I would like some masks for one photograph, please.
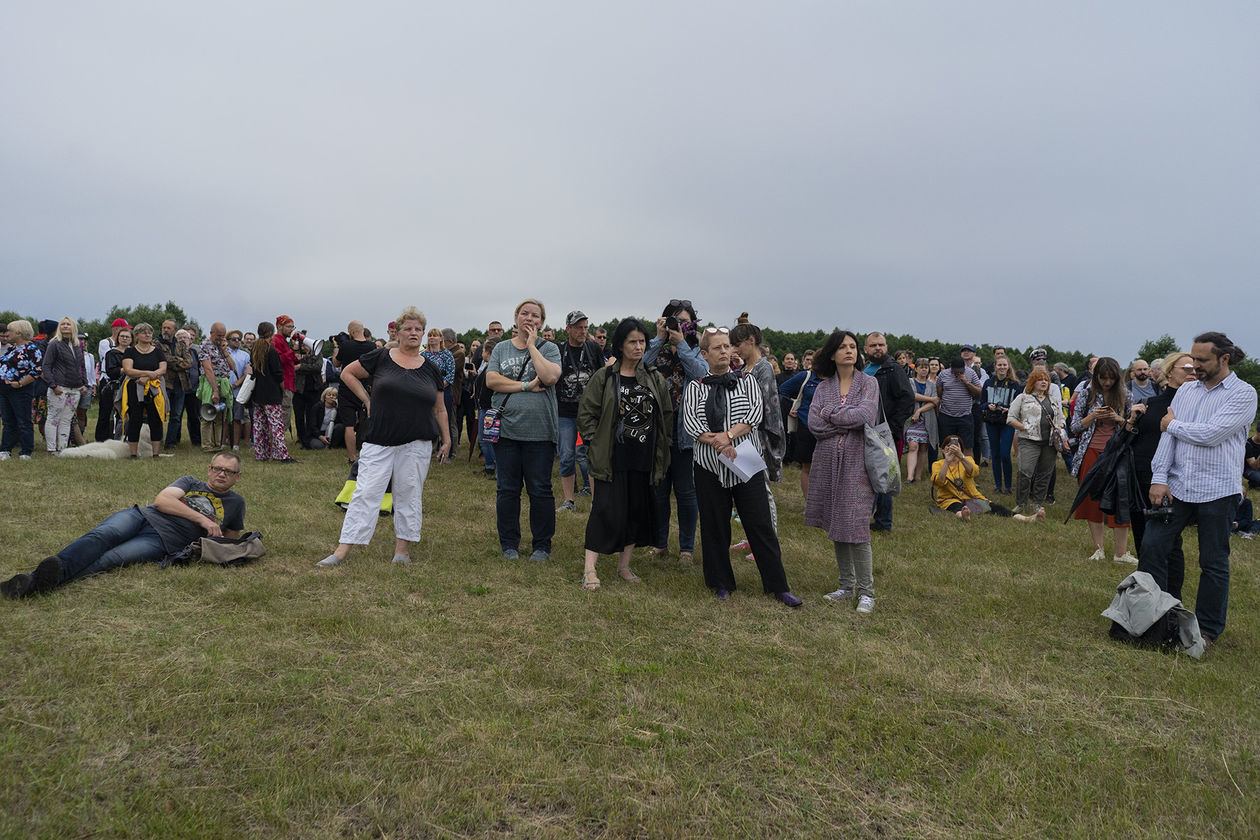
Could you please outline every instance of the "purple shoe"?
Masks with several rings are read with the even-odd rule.
[[[732,594],[731,591],[723,588],[718,588],[715,592],[716,598],[721,601],[726,601],[730,596]]]
[[[803,601],[798,597],[789,591],[775,593],[775,597],[788,607],[794,608],[798,608],[803,605]]]

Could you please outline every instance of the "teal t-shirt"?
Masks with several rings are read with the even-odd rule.
[[[503,407],[506,402],[501,425],[501,437],[522,441],[548,441],[558,445],[558,411],[554,385],[539,392],[494,393],[492,407]],[[536,375],[528,349],[517,349],[509,339],[495,345],[487,369],[515,381],[532,381]],[[555,343],[540,338],[536,344],[544,359],[560,365],[560,350]]]

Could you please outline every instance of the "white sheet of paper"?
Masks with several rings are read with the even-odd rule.
[[[766,463],[748,437],[736,447],[736,456],[733,462],[723,458],[723,463],[739,477],[741,482],[745,482],[766,469]]]

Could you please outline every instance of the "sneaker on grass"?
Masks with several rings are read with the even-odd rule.
[[[859,613],[864,614],[868,614],[872,613],[875,605],[875,599],[864,595],[859,598],[856,610]]]

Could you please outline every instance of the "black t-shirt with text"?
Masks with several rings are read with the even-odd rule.
[[[603,367],[603,358],[598,343],[588,340],[581,346],[575,347],[566,340],[558,343],[561,359],[561,376],[556,385],[556,393],[558,416],[568,418],[576,418],[578,406],[583,392],[592,375]]]
[[[613,470],[651,472],[656,444],[655,417],[659,409],[649,389],[635,378],[616,375],[618,402],[618,420],[615,427],[612,466]]]

